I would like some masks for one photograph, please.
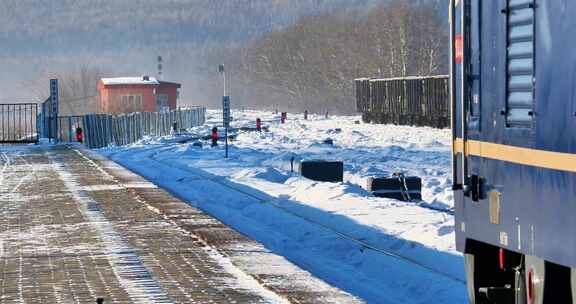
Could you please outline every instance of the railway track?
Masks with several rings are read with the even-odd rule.
[[[137,189],[129,189],[136,198],[150,210],[162,217],[165,221],[170,223],[181,232],[199,241],[206,248],[212,248],[215,256],[220,256],[222,261],[226,265],[225,269],[236,276],[242,278],[241,282],[248,282],[264,291],[269,299],[274,299],[271,303],[363,303],[363,301],[322,282],[309,273],[286,261],[281,257],[267,250],[260,244],[242,235],[218,221],[209,219],[206,214],[198,210],[198,218],[189,216],[191,210],[178,210],[175,214],[169,205],[157,203],[158,197],[149,197],[146,191],[142,192]],[[76,153],[86,160],[97,170],[110,177],[120,184],[127,183],[149,182],[141,177],[134,174],[119,173],[117,169],[126,170],[117,164],[107,159],[87,157],[84,153],[74,149]],[[186,204],[187,208],[195,208]],[[283,269],[278,274],[278,268]]]
[[[465,280],[426,265],[415,259],[398,254],[392,251],[381,248],[367,242],[354,237],[346,233],[336,230],[331,227],[290,210],[276,203],[274,199],[264,198],[243,190],[237,187],[227,179],[219,176],[215,177],[197,170],[192,171],[186,167],[179,167],[170,162],[159,159],[158,155],[165,150],[172,149],[177,144],[167,146],[164,150],[150,153],[147,158],[151,160],[174,169],[181,170],[194,175],[199,179],[208,180],[233,191],[251,198],[262,204],[266,204],[298,218],[314,225],[343,239],[360,246],[365,250],[369,250],[381,255],[386,256],[411,265],[415,267],[443,277],[462,285],[466,284]],[[447,213],[447,210],[420,206],[438,212]]]

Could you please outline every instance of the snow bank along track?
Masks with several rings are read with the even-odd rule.
[[[441,271],[441,265],[437,268],[431,267],[413,258],[403,256],[389,250],[383,249],[355,237],[349,235],[345,232],[336,230],[322,223],[309,218],[284,207],[277,203],[274,198],[266,197],[261,197],[257,194],[245,191],[234,184],[224,177],[210,175],[200,170],[191,170],[187,167],[177,166],[170,162],[162,160],[158,156],[161,151],[156,151],[148,155],[149,159],[174,169],[181,170],[196,176],[200,179],[211,181],[233,191],[252,198],[256,201],[263,204],[267,204],[314,225],[333,234],[337,235],[343,239],[358,245],[364,250],[370,250],[378,254],[390,257],[402,262],[448,279],[460,284],[466,285],[465,280],[451,274]],[[440,210],[423,205],[419,205],[423,208],[431,209],[436,212],[445,213],[449,213],[445,210]],[[170,145],[166,147],[172,147],[176,145]]]
[[[0,303],[94,303],[97,297],[104,297],[106,303],[317,303],[337,302],[354,303],[356,299],[318,280],[257,244],[245,238],[204,213],[175,198],[152,184],[109,161],[94,159],[80,151],[63,146],[49,146],[8,148],[0,154]]]

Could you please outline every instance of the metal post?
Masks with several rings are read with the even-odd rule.
[[[219,66],[219,71],[223,76],[223,96],[227,96],[226,85],[226,76],[224,63]]]
[[[21,140],[22,138],[22,123],[21,125],[22,118],[22,114],[21,105],[20,103],[18,109],[19,113],[18,117],[19,116],[18,120],[19,122],[18,129],[18,133],[19,137],[18,140]]]
[[[163,62],[163,58],[160,56],[157,57],[158,66],[157,64],[158,70],[158,79],[161,80],[163,79]]]
[[[36,135],[35,139],[36,145],[39,141],[40,137],[40,132],[41,132],[39,128],[40,128],[40,123],[37,118],[35,128],[36,130]],[[35,104],[35,110],[36,117],[38,117],[38,104]]]
[[[14,120],[15,115],[15,111],[14,109],[15,105],[12,105],[12,109],[11,111],[10,109],[10,105],[8,108],[8,120],[9,126],[8,135],[10,140],[14,140],[15,136],[14,128],[15,124],[15,118]],[[10,114],[12,110],[12,122],[11,120],[10,122]],[[11,126],[10,125],[11,122]]]
[[[456,97],[456,69],[455,54],[456,52],[455,47],[456,25],[456,14],[455,1],[451,0],[450,3],[449,13],[450,21],[450,113],[451,117],[450,121],[452,136],[452,151],[451,155],[452,161],[452,187],[454,191],[462,189],[462,185],[459,181],[457,160],[459,160],[454,153],[455,149],[455,145],[457,138],[456,128],[457,126]]]
[[[72,117],[70,116],[68,116],[68,130],[69,136],[68,140],[69,142],[73,142],[73,138],[75,137],[73,137],[72,128]]]
[[[466,18],[468,6],[468,1],[464,0],[460,2],[458,10],[460,13],[460,33],[462,36],[462,42],[464,57],[460,67],[461,72],[460,87],[460,104],[461,132],[463,145],[461,158],[462,160],[461,182],[464,188],[468,185],[468,170],[467,147],[467,119],[468,107],[466,101],[466,71],[467,59],[469,51],[466,47],[466,32],[467,20]]]
[[[4,115],[4,111],[5,105],[0,105],[0,114],[1,122],[0,126],[1,134],[0,140],[5,140],[4,136],[5,130]]]
[[[228,158],[228,131],[230,120],[230,100],[229,96],[223,96],[223,125],[225,129],[225,158]]]
[[[50,95],[51,113],[53,126],[53,130],[52,134],[55,142],[58,142],[58,121],[59,99],[59,94],[58,79],[51,79],[50,82]]]
[[[230,116],[230,99],[228,95],[227,96],[226,85],[226,76],[224,63],[219,66],[219,71],[223,76],[223,123],[225,130],[225,158],[228,158],[228,132]]]

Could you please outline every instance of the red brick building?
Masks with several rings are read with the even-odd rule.
[[[179,92],[180,84],[170,82],[160,81],[153,77],[144,76],[140,77],[102,78],[98,83],[98,89],[100,97],[100,111],[104,113],[115,114],[137,112],[154,112],[169,109],[175,109],[177,105],[177,101],[179,97]]]

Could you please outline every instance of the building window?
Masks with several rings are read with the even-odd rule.
[[[156,110],[159,111],[165,111],[169,110],[169,98],[168,94],[158,94],[156,98]]]
[[[127,113],[136,112],[141,112],[142,110],[142,96],[140,95],[124,95],[121,99],[120,111],[119,112]]]
[[[533,116],[534,92],[534,25],[535,23],[534,0],[508,0],[507,17],[507,108],[507,127],[520,127],[527,128],[531,127]]]

